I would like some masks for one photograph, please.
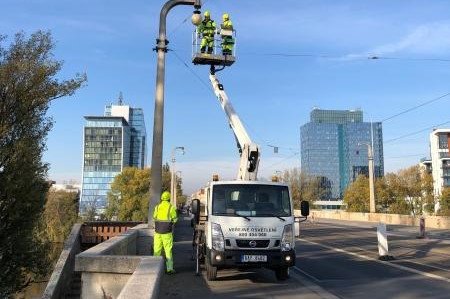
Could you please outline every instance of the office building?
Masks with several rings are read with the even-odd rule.
[[[95,208],[97,212],[101,213],[106,206],[107,200],[107,194],[110,189],[110,185],[116,175],[120,173],[124,167],[137,167],[142,169],[146,164],[146,134],[143,110],[140,108],[133,108],[127,105],[123,105],[120,97],[119,104],[105,106],[104,116],[85,116],[83,158],[82,187],[80,202],[80,213],[84,213],[87,208]]]
[[[382,124],[378,122],[372,123],[363,121],[363,112],[359,110],[323,110],[315,108],[311,112],[309,122],[301,126],[301,171],[306,175],[320,178],[324,182],[324,187],[329,188],[325,194],[329,194],[328,198],[321,198],[316,204],[325,208],[339,208],[342,203],[343,194],[348,185],[355,180],[357,176],[361,174],[368,175],[368,148],[373,142],[375,171],[375,177],[381,177],[384,173],[383,144],[382,135]]]

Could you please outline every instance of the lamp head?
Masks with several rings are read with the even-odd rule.
[[[200,25],[202,21],[202,17],[199,10],[195,10],[193,13],[192,18],[191,16],[191,21],[194,26],[196,26]]]

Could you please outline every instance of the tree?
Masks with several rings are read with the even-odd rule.
[[[111,190],[108,194],[108,205],[106,211],[107,218],[110,219],[115,215],[119,221],[144,221],[148,216],[148,207],[150,195],[150,169],[140,169],[133,167],[125,167],[122,172],[115,177],[113,182],[111,185]]]
[[[295,208],[300,208],[300,201],[307,201],[311,203],[317,200],[320,200],[326,198],[331,197],[331,187],[326,184],[326,179],[321,177],[311,176],[306,175],[300,172],[299,168],[294,168],[285,171],[283,177],[283,181],[289,185],[293,202]]]
[[[352,212],[369,212],[369,179],[363,175],[359,175],[353,183],[348,186],[345,192],[343,200],[347,207],[347,211]]]
[[[48,165],[42,161],[46,137],[52,126],[52,119],[46,115],[50,101],[72,95],[86,80],[86,75],[76,75],[75,79],[63,80],[56,78],[62,67],[62,62],[55,60],[52,53],[54,46],[50,33],[39,31],[26,38],[23,33],[18,33],[7,49],[4,45],[5,38],[0,38],[0,241],[0,298],[8,297],[25,286],[33,279],[33,275],[44,274],[49,268],[43,253],[45,246],[33,233],[41,216],[45,201],[45,194],[48,188],[46,180]]]
[[[379,212],[398,214],[406,214],[421,215],[425,211],[432,213],[434,209],[433,183],[431,174],[423,172],[420,167],[418,165],[400,170],[396,173],[388,173],[382,178],[378,178],[375,182],[375,195],[377,210]],[[368,211],[368,206],[366,207],[366,200],[362,197],[362,193],[368,191],[368,180],[363,184],[362,179],[356,180],[348,187],[344,199],[351,206],[347,206],[347,211],[360,212]],[[367,204],[369,198],[367,193]]]
[[[42,230],[51,242],[58,243],[63,243],[70,233],[73,225],[77,222],[78,216],[78,204],[79,196],[77,192],[58,191],[50,189],[48,193],[42,217]]]
[[[140,169],[133,167],[125,167],[122,172],[115,177],[108,195],[108,202],[106,210],[106,219],[115,219],[121,221],[146,221],[148,218],[148,210],[149,206],[151,177],[149,168],[144,169]],[[169,191],[170,189],[171,174],[169,165],[165,164],[162,168],[162,191]],[[177,179],[177,191],[180,197],[182,195],[181,180]]]
[[[292,201],[293,201],[295,207],[299,206],[302,199],[301,184],[301,174],[299,169],[298,168],[295,168],[287,170],[284,171],[283,180],[286,184],[288,184],[290,189]]]
[[[399,182],[396,188],[396,192],[408,203],[410,212],[413,215],[422,215],[425,209],[429,211],[434,209],[434,199],[432,181],[431,175],[424,173],[420,168],[418,164],[405,169],[403,169],[398,172]]]
[[[450,216],[450,187],[448,187],[443,189],[439,199],[440,203],[440,205],[438,213],[441,216]]]

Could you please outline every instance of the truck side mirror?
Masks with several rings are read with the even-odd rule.
[[[191,203],[191,210],[192,214],[197,215],[199,214],[200,210],[200,201],[197,199],[193,199]]]
[[[310,211],[309,210],[309,202],[307,201],[301,201],[300,206],[301,211],[301,215],[305,217],[309,216]]]
[[[191,211],[193,215],[194,215],[193,220],[196,224],[198,224],[200,220],[200,201],[197,199],[193,199],[191,203]]]

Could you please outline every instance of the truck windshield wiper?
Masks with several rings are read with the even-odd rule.
[[[248,217],[240,214],[239,214],[236,212],[235,211],[234,215],[239,216],[244,218],[248,221],[252,220]]]
[[[246,216],[242,215],[241,215],[236,212],[233,213],[213,213],[213,215],[220,216],[237,216],[242,217],[249,221],[252,219]]]
[[[277,217],[279,219],[283,221],[285,221],[287,220],[278,215],[267,213],[265,214],[257,214],[257,216],[273,217]]]

